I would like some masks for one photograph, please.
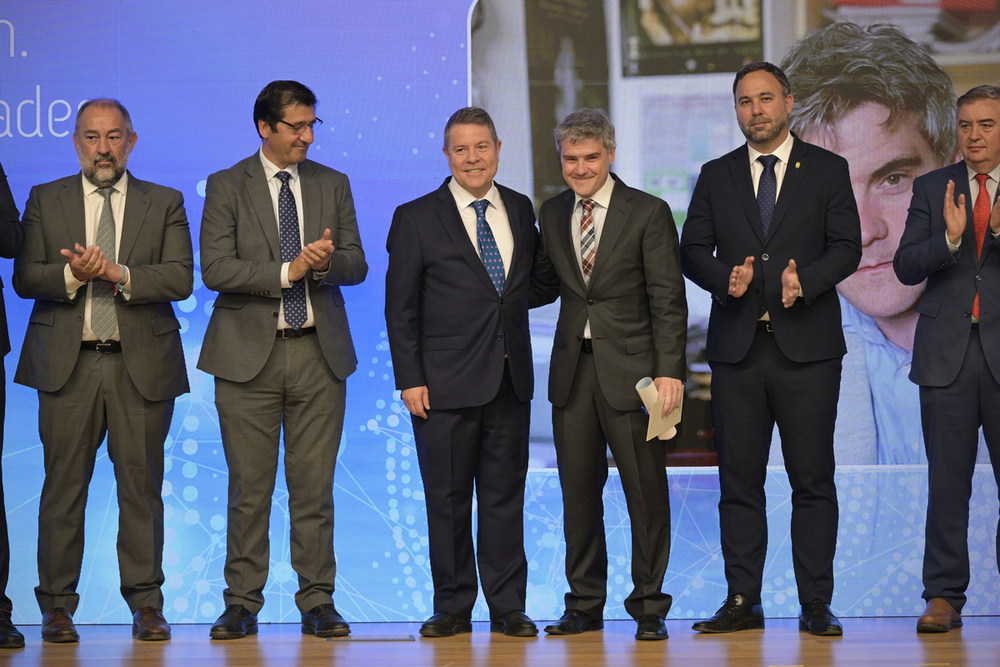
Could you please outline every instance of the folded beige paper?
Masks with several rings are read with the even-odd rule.
[[[647,441],[657,436],[662,440],[669,440],[677,435],[676,425],[681,421],[683,401],[683,394],[680,403],[675,409],[665,416],[661,416],[664,399],[657,400],[658,392],[651,378],[645,376],[636,385],[636,389],[649,417],[647,432]]]

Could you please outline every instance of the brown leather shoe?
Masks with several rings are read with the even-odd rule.
[[[159,641],[171,639],[171,630],[160,609],[149,607],[144,607],[134,611],[133,618],[132,634],[136,639],[146,641]]]
[[[73,623],[71,612],[64,608],[55,607],[43,612],[41,634],[43,641],[57,643],[79,642],[79,636]]]
[[[918,633],[942,633],[954,628],[961,628],[963,624],[960,613],[946,600],[942,598],[931,598],[927,603],[925,610],[918,620],[916,628]]]

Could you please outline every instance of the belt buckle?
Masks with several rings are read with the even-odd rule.
[[[774,333],[770,320],[765,320],[765,328],[768,333]]]
[[[290,328],[285,329],[280,329],[281,334],[281,338],[284,340],[300,338],[302,334],[301,330],[297,330]]]
[[[95,345],[95,350],[100,353],[105,354],[114,352],[114,346],[113,342],[109,341],[103,342],[98,341]]]

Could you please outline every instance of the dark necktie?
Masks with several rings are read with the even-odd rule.
[[[113,334],[117,326],[117,318],[115,309],[114,296],[110,284],[105,281],[96,279],[91,282],[92,303],[91,322],[91,328],[95,335],[103,342],[107,341]],[[100,216],[94,244],[100,247],[106,259],[110,262],[115,262],[116,256],[116,232],[110,197],[115,188],[109,187],[103,187],[96,190],[104,199],[103,208]]]
[[[486,220],[485,214],[489,204],[488,200],[476,200],[472,204],[476,212],[477,240],[479,253],[489,276],[498,294],[502,294],[505,282],[505,272],[503,262],[491,229]]]
[[[279,233],[282,262],[291,262],[299,255],[302,249],[295,198],[289,186],[290,174],[281,170],[276,176],[282,183],[279,193],[278,205],[279,215]],[[285,321],[294,329],[301,329],[307,318],[305,287],[305,277],[292,283],[292,287],[282,290],[282,295]]]
[[[584,212],[581,221],[581,267],[585,282],[588,286],[596,255],[596,235],[594,221],[592,213],[596,202],[591,199],[587,199],[580,202]]]
[[[990,214],[990,206],[989,195],[986,186],[986,182],[989,178],[989,174],[977,174],[975,177],[979,184],[979,192],[973,210],[973,217],[975,229],[977,250],[976,258],[979,259],[981,255],[989,222]],[[977,290],[973,308],[973,317],[979,320],[979,295]]]
[[[773,155],[760,155],[758,160],[764,168],[759,181],[757,199],[764,237],[767,237],[772,220],[776,198],[776,176],[773,168],[779,159]]]

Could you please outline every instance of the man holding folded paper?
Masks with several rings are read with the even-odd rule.
[[[629,187],[609,171],[615,156],[614,126],[602,110],[582,109],[567,116],[554,133],[569,190],[543,203],[539,216],[541,239],[532,285],[533,306],[561,300],[550,366],[548,398],[553,403],[553,431],[563,498],[566,570],[570,591],[565,597],[566,611],[559,622],[544,629],[549,634],[562,635],[600,629],[607,592],[607,561],[602,493],[608,474],[606,450],[609,445],[619,472],[631,519],[633,590],[625,600],[625,609],[637,622],[637,640],[667,639],[663,620],[671,607],[672,597],[661,590],[669,556],[670,518],[664,442],[655,438],[647,442],[647,420],[635,384],[645,376],[653,378],[664,416],[679,406],[683,394],[687,311],[676,227],[666,202]]]

